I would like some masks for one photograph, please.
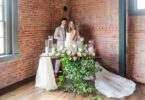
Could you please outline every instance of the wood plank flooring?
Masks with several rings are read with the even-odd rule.
[[[35,83],[33,82],[31,82],[15,90],[5,94],[0,97],[0,100],[90,100],[89,98],[80,96],[73,93],[68,93],[61,91],[55,90],[57,91],[50,91],[48,92],[44,90],[38,89],[40,88],[35,88]],[[102,100],[145,100],[145,85],[137,85],[137,89],[134,94],[128,97],[122,99],[118,99],[108,98],[104,96],[103,97],[104,99]]]

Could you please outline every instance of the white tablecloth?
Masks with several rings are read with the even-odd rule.
[[[58,88],[55,80],[53,66],[52,65],[51,58],[48,56],[44,54],[43,53],[40,57],[39,62],[39,64],[36,76],[36,82],[35,86],[40,88],[43,89],[44,89],[48,91],[50,90],[54,90]]]

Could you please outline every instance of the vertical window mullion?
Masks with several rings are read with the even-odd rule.
[[[17,21],[18,17],[17,14],[18,16],[17,9],[18,9],[17,6],[17,0],[12,0],[12,38],[13,40],[12,41],[13,45],[12,43],[13,49],[12,47],[13,54],[17,54],[18,52],[18,36],[17,38],[18,34],[17,35],[18,32],[17,28],[18,26],[18,22]]]
[[[11,2],[13,1],[9,0],[5,0],[5,38],[6,36],[5,42],[6,50],[6,54],[11,54],[12,52],[12,27],[11,29],[12,24],[11,15],[12,17],[11,9],[12,11],[11,6]]]
[[[3,0],[3,27],[4,39],[4,54],[6,54],[6,39],[5,26],[5,1]]]
[[[4,33],[4,5],[3,0],[0,5],[1,9],[1,16],[0,20],[2,31],[1,30],[0,32],[2,32],[1,35],[3,36],[0,37],[1,39],[1,47],[0,47],[2,51],[1,53],[0,51],[0,55],[6,54],[5,53],[5,47],[4,38],[5,40]]]

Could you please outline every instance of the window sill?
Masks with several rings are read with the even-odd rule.
[[[0,56],[0,62],[3,62],[16,59],[17,58],[19,54],[13,54],[9,55],[4,55]]]

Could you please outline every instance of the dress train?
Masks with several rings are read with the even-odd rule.
[[[115,74],[108,71],[104,68],[100,66],[102,69],[102,71],[97,73],[96,74],[95,86],[97,90],[108,97],[121,98],[126,97],[124,96],[128,96],[132,94],[134,93],[132,92],[134,92],[136,88],[136,84],[132,81],[128,79],[127,79]]]

